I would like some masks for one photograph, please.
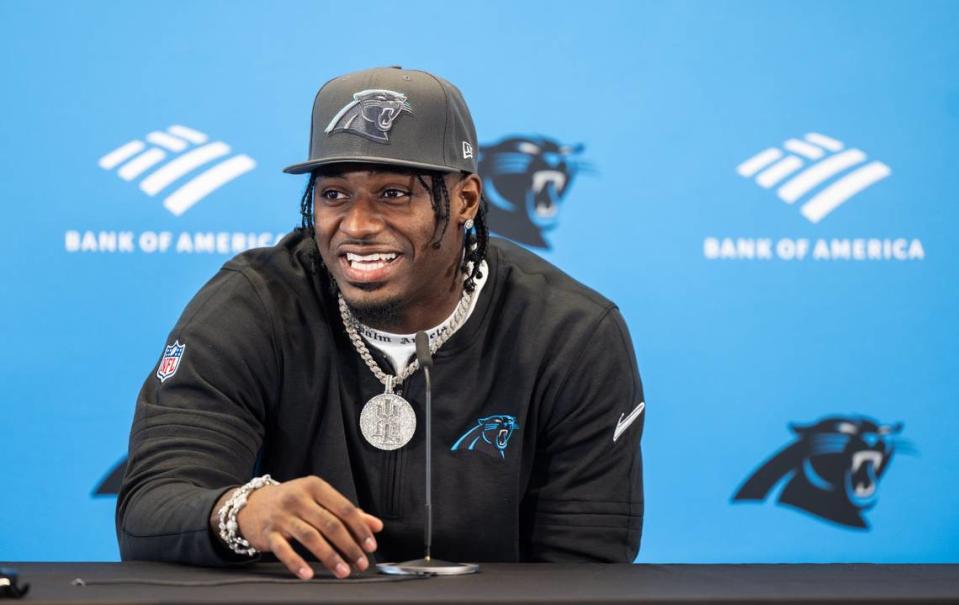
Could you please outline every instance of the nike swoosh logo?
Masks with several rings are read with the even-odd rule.
[[[639,416],[643,411],[645,407],[645,402],[640,402],[628,416],[624,413],[623,413],[618,421],[614,431],[613,442],[615,442],[622,434]]]

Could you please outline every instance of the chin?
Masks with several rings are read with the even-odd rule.
[[[387,292],[369,291],[365,285],[361,287],[353,286],[349,288],[353,292],[348,292],[341,289],[341,294],[355,317],[361,322],[372,327],[380,327],[393,325],[400,319],[403,306],[402,299],[397,296],[392,296]]]

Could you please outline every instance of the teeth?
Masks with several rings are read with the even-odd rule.
[[[347,259],[352,262],[373,262],[381,260],[384,261],[389,261],[394,259],[397,255],[394,253],[375,253],[366,255],[362,255],[351,253],[347,253]]]
[[[882,462],[882,455],[880,452],[873,450],[864,450],[855,453],[852,458],[852,471],[853,473],[857,472],[862,465],[867,462],[872,464],[874,469],[878,469]]]
[[[545,186],[550,183],[554,184],[555,190],[558,191],[562,189],[566,182],[566,176],[563,172],[555,170],[540,170],[533,173],[532,188],[535,193],[540,193]]]
[[[364,255],[351,253],[347,253],[346,257],[352,268],[364,271],[371,271],[379,269],[383,267],[389,262],[393,260],[397,257],[397,253],[376,253]]]
[[[375,253],[363,255],[348,252],[346,256],[349,263],[352,268],[361,271],[374,271],[382,268],[397,257],[397,253]]]

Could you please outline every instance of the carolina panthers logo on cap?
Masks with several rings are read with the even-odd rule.
[[[548,137],[533,135],[507,137],[494,144],[481,146],[478,161],[478,170],[484,182],[484,190],[490,202],[488,214],[490,228],[494,233],[533,247],[546,249],[550,247],[543,234],[557,225],[560,206],[569,192],[572,183],[578,173],[591,171],[591,166],[578,157],[584,145],[566,145]]]
[[[478,419],[476,424],[466,431],[451,447],[451,452],[461,449],[496,454],[503,458],[513,432],[520,428],[514,416],[508,415],[491,415]]]
[[[354,93],[353,100],[343,107],[333,118],[325,129],[326,133],[350,132],[380,143],[389,144],[389,132],[402,112],[413,113],[405,94],[383,89],[370,89]]]
[[[769,459],[750,476],[733,497],[733,501],[762,501],[781,484],[777,502],[844,526],[864,529],[869,527],[862,513],[876,504],[879,479],[886,473],[895,451],[911,452],[911,444],[894,436],[902,431],[902,424],[883,425],[865,417],[829,417],[807,426],[789,425],[798,438]]]

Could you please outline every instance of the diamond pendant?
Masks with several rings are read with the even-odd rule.
[[[410,403],[399,395],[393,393],[392,384],[393,377],[389,377],[385,392],[373,397],[364,406],[360,415],[360,429],[365,439],[376,448],[389,451],[398,449],[406,445],[412,438],[415,432],[416,424],[416,415]]]

